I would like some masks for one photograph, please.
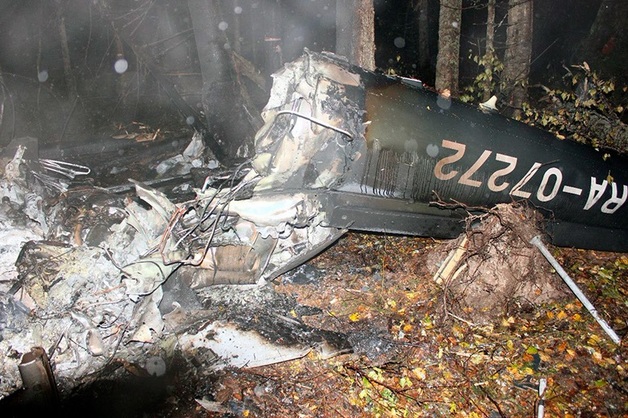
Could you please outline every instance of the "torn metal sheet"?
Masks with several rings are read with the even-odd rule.
[[[345,230],[352,229],[451,238],[458,236],[465,227],[464,220],[472,206],[490,207],[498,203],[527,200],[547,216],[548,231],[555,244],[628,251],[627,218],[628,178],[626,159],[567,141],[559,141],[550,134],[491,112],[466,105],[428,90],[415,81],[379,75],[347,64],[335,55],[306,52],[302,57],[275,74],[270,99],[262,114],[265,123],[256,136],[256,154],[251,163],[252,169],[238,185],[219,189],[205,188],[198,190],[196,199],[182,206],[170,224],[165,241],[171,249],[161,252],[167,262],[177,262],[196,268],[188,280],[196,286],[224,283],[263,283],[305,261],[336,240]],[[228,263],[227,258],[242,260],[239,267]],[[208,271],[199,274],[198,266]],[[220,274],[223,265],[228,274]]]
[[[297,192],[312,196],[319,202],[323,226],[449,238],[462,233],[467,208],[492,206],[501,202],[527,201],[546,216],[548,234],[555,245],[628,252],[628,159],[610,150],[599,150],[571,141],[563,141],[544,131],[502,116],[485,108],[470,106],[424,88],[419,81],[376,74],[351,65],[331,54],[319,54],[306,51],[305,55],[276,74],[269,102],[263,113],[266,124],[256,138],[257,155],[252,164],[261,177],[254,191]]]
[[[339,229],[317,229],[319,203],[303,194],[255,195],[252,190],[260,176],[247,177],[250,170],[244,167],[241,174],[206,176],[194,199],[176,203],[166,193],[130,179],[135,192],[123,197],[102,188],[81,186],[69,189],[61,196],[58,189],[42,183],[31,156],[25,158],[26,150],[18,146],[13,156],[6,159],[9,168],[1,183],[6,196],[2,203],[2,225],[6,237],[17,234],[26,240],[5,254],[7,270],[0,285],[0,350],[8,354],[0,360],[0,399],[18,389],[22,383],[18,368],[21,355],[36,347],[44,347],[50,357],[60,390],[65,393],[77,384],[118,359],[129,364],[144,364],[148,373],[159,373],[157,358],[171,358],[175,350],[192,350],[188,354],[213,367],[248,366],[275,362],[303,356],[316,347],[334,353],[350,349],[343,338],[310,328],[295,318],[286,319],[299,307],[295,302],[285,302],[267,286],[263,298],[257,290],[265,287],[252,286],[248,300],[242,287],[225,289],[220,295],[212,289],[210,297],[201,293],[210,283],[261,283],[267,270],[277,274],[300,260],[299,255],[308,239],[324,242]],[[189,166],[201,156],[198,146],[186,148]],[[31,201],[42,203],[31,208]],[[233,294],[242,299],[234,303]]]
[[[332,347],[331,352],[370,351],[347,337],[308,327],[291,315],[297,304],[283,299],[262,285],[305,262],[352,229],[455,238],[463,229],[468,205],[486,206],[525,199],[546,214],[551,237],[555,244],[627,251],[628,177],[626,159],[565,141],[490,112],[464,105],[424,89],[414,81],[375,74],[352,66],[333,55],[308,52],[274,75],[273,90],[262,115],[265,124],[256,135],[256,154],[250,163],[226,171],[215,168],[215,159],[205,156],[200,138],[194,137],[182,154],[151,162],[152,179],[128,179],[121,186],[97,187],[86,184],[74,188],[77,177],[100,172],[77,163],[61,164],[62,172],[44,173],[59,166],[57,158],[40,162],[36,140],[22,139],[1,156],[0,201],[0,238],[18,245],[0,247],[3,280],[0,284],[0,351],[8,354],[0,362],[0,398],[19,387],[18,359],[34,347],[46,348],[56,376],[65,389],[116,359],[149,366],[156,374],[161,367],[156,358],[167,358],[176,349],[190,350],[192,356],[210,356],[214,367],[262,365],[302,356],[314,349]],[[387,347],[385,338],[371,338],[375,352]],[[109,164],[105,176],[115,174]]]
[[[286,361],[303,357],[311,351],[313,347],[292,345],[282,346],[272,343],[255,331],[243,331],[233,324],[218,322],[211,322],[192,335],[185,334],[179,338],[180,348],[186,352],[193,352],[203,349],[209,350],[216,358],[216,363],[212,366],[216,369],[221,369],[225,367],[257,367]]]

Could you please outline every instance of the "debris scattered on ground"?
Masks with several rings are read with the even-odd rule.
[[[543,233],[538,213],[521,203],[502,204],[469,217],[463,235],[453,240],[351,234],[309,263],[303,264],[345,234],[350,224],[332,224],[327,210],[338,211],[338,195],[323,196],[361,153],[353,140],[363,133],[359,110],[336,89],[359,86],[359,79],[342,68],[322,65],[311,80],[300,65],[285,67],[286,87],[301,79],[316,85],[319,96],[283,89],[264,111],[266,125],[259,132],[257,153],[251,165],[223,171],[195,134],[178,153],[165,141],[150,149],[165,152],[131,168],[113,166],[109,160],[97,167],[41,157],[35,138],[20,138],[2,156],[0,219],[0,244],[0,351],[7,354],[0,360],[0,397],[12,402],[29,391],[23,365],[40,359],[56,380],[62,410],[72,411],[94,393],[105,394],[122,381],[172,403],[162,409],[244,416],[407,415],[516,416],[529,414],[544,397],[546,411],[566,415],[586,409],[611,416],[626,412],[625,345],[611,346],[530,241]],[[621,335],[626,333],[626,257],[620,254],[553,250]],[[124,184],[97,185],[86,175],[125,176]],[[328,145],[326,153],[304,139],[315,135]],[[116,407],[98,411],[108,415],[120,414]],[[143,170],[151,173],[145,178],[133,178]],[[459,228],[459,217],[445,218]],[[349,121],[336,115],[348,110]],[[372,222],[380,212],[367,212]],[[280,107],[293,102],[292,111]]]

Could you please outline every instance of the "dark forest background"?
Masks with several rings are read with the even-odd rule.
[[[217,50],[207,50],[202,53],[226,55],[234,67],[238,91],[218,90],[217,94],[245,94],[245,112],[258,113],[267,99],[271,83],[270,74],[303,53],[304,47],[316,51],[336,51],[336,2],[332,0],[242,0],[208,1],[209,12],[202,16],[193,11],[200,1],[134,0],[27,0],[19,1],[1,0],[0,8],[0,145],[16,137],[31,135],[47,143],[88,140],[123,125],[138,122],[166,132],[184,132],[203,120],[203,59],[199,60],[199,25],[211,24],[214,30],[207,31],[207,40],[222,47]],[[628,50],[624,27],[626,7],[616,7],[625,0],[566,0],[562,1],[535,1],[533,7],[533,40],[529,84],[559,88],[570,68],[586,61],[592,70],[620,85],[625,85]],[[375,0],[375,63],[378,71],[421,79],[426,85],[434,85],[438,47],[440,2],[431,0]],[[476,61],[485,51],[487,0],[463,0],[460,45],[460,91],[473,84],[482,68]],[[507,40],[509,0],[496,0],[495,54],[502,59]],[[605,17],[603,11],[608,8],[622,11]],[[530,91],[531,101],[540,98]],[[208,71],[221,72],[220,67]]]

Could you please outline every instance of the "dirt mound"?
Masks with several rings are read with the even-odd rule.
[[[444,261],[435,263],[429,261],[428,265],[435,266],[438,270],[432,272],[435,278],[443,287],[445,294],[444,298],[448,311],[476,323],[491,321],[498,317],[514,315],[518,312],[528,310],[539,304],[565,296],[565,286],[539,251],[528,242],[535,236],[543,234],[540,228],[541,217],[534,209],[518,204],[500,204],[487,213],[469,218],[467,233],[459,238],[444,244],[440,250],[434,251],[427,257]]]

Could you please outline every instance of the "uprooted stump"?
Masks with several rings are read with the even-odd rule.
[[[542,216],[532,208],[522,204],[500,204],[484,214],[470,217],[467,224],[466,233],[457,239],[444,244],[441,249],[434,252],[430,257],[439,257],[437,263],[428,263],[438,269],[434,274],[434,278],[443,288],[443,305],[447,312],[476,323],[488,322],[500,317],[514,315],[518,312],[527,311],[537,305],[557,299],[566,295],[567,289],[537,249],[529,243],[531,238],[542,233],[540,228]]]

